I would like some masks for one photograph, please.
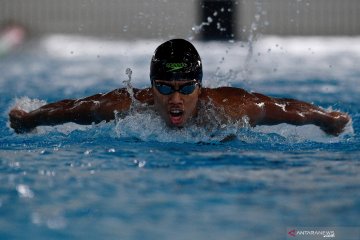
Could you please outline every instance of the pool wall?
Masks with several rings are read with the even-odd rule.
[[[184,1],[166,0],[137,1],[127,0],[118,1],[112,0],[103,1],[97,0],[31,0],[27,1],[17,0],[3,0],[0,9],[0,24],[11,20],[23,24],[35,36],[39,35],[56,33],[111,37],[125,39],[144,38],[199,37],[202,31],[201,27],[205,25],[217,25],[219,33],[224,30],[220,21],[215,21],[217,15],[223,11],[231,11],[231,9],[218,9],[208,12],[208,16],[203,16],[205,2],[212,2],[208,0],[201,1],[189,0]],[[234,34],[238,39],[247,40],[255,33],[271,35],[360,35],[360,2],[355,0],[323,0],[311,1],[299,0],[295,1],[283,0],[238,0],[233,2],[235,15],[233,21],[235,25]]]

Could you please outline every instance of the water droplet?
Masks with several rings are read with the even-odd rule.
[[[140,168],[143,168],[145,166],[146,162],[147,161],[142,160],[144,161],[140,161],[136,159],[133,161],[135,165],[136,165]]]
[[[126,74],[126,76],[127,74],[129,78],[131,78],[132,72],[131,68],[127,68],[125,72]]]
[[[19,184],[16,188],[16,189],[18,193],[21,198],[32,198],[34,197],[34,193],[32,191],[28,186],[23,184]]]
[[[132,94],[130,95],[133,96],[133,92],[131,82],[132,73],[132,69],[131,68],[127,68],[125,72],[125,73],[128,77],[128,79],[123,81],[124,84],[125,82],[128,92]]]
[[[140,161],[138,164],[139,169],[140,168],[142,168],[146,165],[146,161]]]
[[[55,176],[55,171],[49,171],[48,169],[45,173],[45,175],[51,177],[51,176]]]

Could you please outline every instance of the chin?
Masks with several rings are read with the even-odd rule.
[[[182,128],[184,126],[185,122],[185,120],[183,119],[176,120],[176,121],[170,118],[169,118],[167,122],[169,127],[180,128]]]
[[[184,123],[175,123],[169,122],[168,125],[169,127],[176,128],[182,128],[184,125]]]

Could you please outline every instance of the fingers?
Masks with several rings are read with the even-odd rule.
[[[328,134],[335,135],[333,136],[337,136],[343,132],[345,127],[350,120],[351,119],[349,115],[345,113],[339,112],[333,112],[329,113],[329,119],[321,128],[322,130]]]
[[[28,127],[27,119],[28,113],[22,110],[18,109],[12,109],[9,113],[10,127],[13,128],[16,133],[24,133],[28,132],[32,130],[32,128]]]
[[[24,111],[19,109],[12,109],[9,113],[10,120],[13,119],[20,119],[24,116],[27,115],[27,112]]]

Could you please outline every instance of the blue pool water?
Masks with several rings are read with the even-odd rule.
[[[339,137],[327,136],[314,126],[294,127],[286,124],[239,129],[229,125],[209,133],[200,127],[178,131],[169,130],[152,114],[132,114],[121,121],[90,126],[82,126],[71,123],[55,127],[41,127],[31,134],[17,135],[8,126],[7,112],[14,105],[29,111],[45,103],[67,98],[77,98],[122,87],[126,68],[133,69],[132,84],[137,87],[148,86],[148,65],[153,49],[161,42],[151,41],[119,42],[68,36],[51,36],[28,44],[23,48],[0,59],[0,239],[241,239],[287,239],[287,227],[359,227],[360,217],[360,67],[360,38],[287,38],[268,37],[258,41],[250,54],[248,45],[241,43],[195,43],[203,59],[206,86],[230,85],[279,97],[291,97],[311,102],[326,108],[348,112],[353,120]],[[220,142],[228,134],[235,134],[236,138],[227,142]]]

